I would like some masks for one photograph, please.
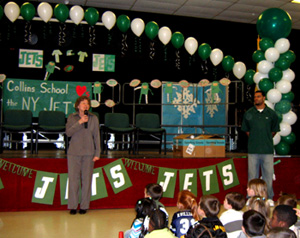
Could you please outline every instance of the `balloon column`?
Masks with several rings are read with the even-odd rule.
[[[295,76],[294,72],[290,69],[290,65],[295,61],[295,54],[290,48],[290,44],[287,38],[291,31],[291,18],[289,14],[282,9],[274,8],[270,8],[265,11],[259,16],[256,24],[258,33],[261,38],[259,42],[260,50],[255,51],[252,56],[252,58],[257,64],[257,73],[253,70],[248,70],[245,75],[244,79],[247,84],[251,84],[256,83],[257,88],[258,88],[266,93],[266,104],[270,107],[275,110],[280,119],[280,131],[274,136],[273,140],[276,153],[280,155],[287,155],[290,150],[290,145],[295,142],[296,137],[292,130],[291,126],[296,122],[297,118],[296,114],[291,109],[291,103],[294,98],[294,93],[291,91],[292,87],[291,82],[294,80]]]

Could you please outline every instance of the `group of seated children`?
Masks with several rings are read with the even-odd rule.
[[[159,201],[163,193],[162,187],[158,184],[148,184],[145,189],[145,197],[137,201],[135,209],[136,213],[136,217],[133,222],[131,229],[125,232],[124,238],[194,238],[247,238],[251,237],[260,238],[300,238],[300,233],[296,225],[298,216],[300,215],[300,210],[297,209],[297,200],[295,196],[287,194],[283,195],[279,198],[270,219],[270,206],[274,206],[274,202],[267,199],[267,187],[265,182],[261,179],[254,179],[249,181],[247,189],[247,194],[249,198],[247,202],[243,195],[235,192],[231,192],[226,195],[223,204],[225,211],[218,217],[221,205],[218,199],[211,195],[205,195],[201,197],[199,203],[197,203],[197,198],[192,192],[185,190],[179,192],[177,202],[178,212],[174,213],[169,229],[168,224],[168,214],[163,205]],[[247,211],[243,212],[245,205]]]

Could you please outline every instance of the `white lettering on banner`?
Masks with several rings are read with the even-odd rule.
[[[164,192],[166,191],[171,178],[172,177],[174,177],[174,173],[170,172],[166,172],[164,173],[165,179],[165,181],[160,182],[160,184],[163,188],[163,192]]]
[[[113,179],[119,179],[119,181],[117,181],[113,182],[115,188],[119,188],[123,186],[124,184],[125,186],[125,179],[123,173],[117,173],[117,172],[122,170],[121,165],[117,165],[115,166],[110,169],[110,173]]]
[[[92,196],[97,195],[97,185],[96,180],[99,176],[100,177],[99,173],[94,173],[92,177],[91,193]]]
[[[192,182],[189,181],[190,178],[193,178],[194,174],[192,173],[189,173],[185,174],[184,182],[183,189],[184,190],[190,190],[188,187],[192,185]]]
[[[22,103],[22,110],[30,110],[30,102],[32,101],[33,104],[32,111],[36,111],[36,104],[39,100],[39,96],[36,100],[32,97],[27,98],[27,102],[26,100],[23,96]]]
[[[203,175],[205,178],[206,191],[209,191],[210,189],[210,175],[214,174],[213,173],[213,170],[209,170],[204,172],[203,171]]]
[[[65,195],[65,199],[68,199],[69,183],[69,178],[67,178],[66,188]]]
[[[229,170],[232,170],[232,166],[233,165],[229,164],[227,165],[222,168],[222,172],[224,176],[225,177],[229,177],[228,179],[224,179],[224,185],[227,185],[225,186],[232,184],[233,182],[233,173]]]
[[[15,91],[18,92],[30,92],[34,93],[36,91],[35,87],[30,87],[26,85],[24,81],[19,81],[19,85],[13,85],[16,83],[12,80],[9,80],[7,84],[7,85],[6,89],[11,92]]]
[[[43,51],[41,50],[19,49],[19,67],[22,68],[43,68]]]
[[[55,87],[54,82],[53,84],[52,82],[50,87],[46,87],[48,86],[48,83],[44,82],[45,83],[41,83],[40,86],[43,89],[39,92],[43,93],[56,94],[68,94],[69,92],[69,86],[67,83],[64,88],[59,88]]]
[[[50,183],[54,181],[54,178],[52,177],[44,177],[43,176],[42,181],[44,181],[44,183],[41,189],[39,186],[36,190],[35,195],[35,197],[39,199],[43,199],[45,195],[47,190]]]

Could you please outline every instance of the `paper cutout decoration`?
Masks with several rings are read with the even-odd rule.
[[[228,78],[223,78],[219,81],[220,83],[220,84],[224,86],[228,86],[231,82]]]
[[[130,83],[129,85],[132,87],[135,87],[139,85],[141,81],[138,79],[133,79]]]
[[[64,71],[70,73],[68,72],[72,72],[74,68],[74,66],[72,65],[67,65],[64,67]]]
[[[198,169],[201,183],[203,196],[204,195],[214,194],[219,192],[218,177],[217,179],[216,166],[214,165],[210,166],[209,166]]]
[[[95,200],[103,198],[108,197],[108,195],[104,178],[103,171],[101,167],[100,167],[93,170],[92,184],[91,195],[91,201],[95,201]]]
[[[233,159],[228,159],[230,160],[227,160],[218,164],[217,165],[222,182],[225,191],[226,190],[236,186],[240,184],[234,164]]]
[[[190,190],[196,197],[197,195],[197,169],[181,169],[183,170],[179,170],[179,180],[180,182],[179,191],[186,190]]]
[[[46,70],[46,73],[44,79],[45,81],[48,80],[51,74],[54,73],[55,68],[59,70],[60,70],[60,68],[56,66],[55,67],[55,62],[51,61],[45,66]]]
[[[96,108],[100,106],[100,103],[96,100],[91,100],[91,106],[92,108]]]
[[[82,96],[86,91],[87,87],[86,89],[86,86],[82,86],[78,85],[76,87],[76,92],[78,96]]]
[[[150,91],[153,96],[153,93],[151,89],[149,88],[149,84],[145,82],[139,87],[137,87],[133,90],[138,90],[138,89],[142,90],[140,92],[139,100],[139,104],[141,103],[142,95],[145,95],[145,103],[148,104],[148,92]]]
[[[209,85],[210,83],[211,82],[207,79],[201,79],[203,80],[199,81],[198,85],[201,87],[205,87]]]
[[[53,49],[52,56],[56,57],[55,58],[55,61],[56,63],[60,63],[60,57],[58,56],[62,55],[62,52],[58,49],[54,50]]]
[[[84,62],[85,58],[89,56],[88,55],[87,52],[84,52],[80,51],[76,54],[79,56],[79,62]]]
[[[106,81],[106,84],[111,87],[115,87],[118,83],[115,79],[110,79]]]
[[[109,99],[105,101],[105,105],[110,108],[114,107],[116,104],[113,100]]]
[[[172,104],[173,100],[173,83],[171,82],[167,82],[165,85],[164,91],[167,95],[167,102],[171,102]],[[175,89],[177,88],[175,87],[174,87]]]
[[[179,83],[179,85],[183,88],[188,88],[190,84],[189,83],[187,80],[181,80]]]
[[[98,81],[94,83],[93,88],[94,99],[98,101],[99,102],[101,102],[101,93],[102,93],[104,88],[100,82]]]
[[[221,98],[219,97],[219,93],[222,93],[222,91],[219,86],[219,82],[217,81],[213,81],[211,84],[211,88],[206,91],[206,92],[211,91],[212,102],[214,103],[218,103],[221,102]]]
[[[6,79],[6,75],[4,74],[0,74],[0,83],[1,83]]]
[[[159,184],[163,187],[163,197],[172,198],[174,197],[175,188],[177,177],[177,169],[166,168],[160,167],[159,170],[157,182]]]
[[[155,79],[151,81],[150,84],[153,88],[157,88],[161,87],[162,84],[160,80],[156,79]]]
[[[74,51],[72,50],[67,50],[66,55],[68,56],[72,56],[76,54],[72,52]]]

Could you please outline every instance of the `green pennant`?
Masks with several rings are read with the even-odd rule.
[[[3,183],[0,177],[0,190],[4,188],[4,187]]]
[[[105,183],[103,172],[101,167],[94,169],[93,173],[92,182],[91,197],[91,201],[92,201],[103,198],[108,197],[108,195]]]
[[[33,192],[32,201],[34,203],[46,204],[51,205],[53,204],[55,189],[58,175],[57,173],[53,173],[41,171],[37,171],[36,176],[34,188]]]
[[[106,174],[108,178],[114,192],[116,194],[132,186],[132,184],[124,165],[122,161],[122,159],[120,159],[108,164],[103,167]]]
[[[176,181],[177,173],[177,169],[163,168],[161,168],[160,166],[159,171],[157,182],[159,184],[163,187],[163,197],[173,198],[174,196]]]
[[[63,173],[65,174],[59,174],[60,182],[60,195],[61,205],[65,205],[68,204],[68,173]]]
[[[234,164],[233,159],[230,159],[220,163],[217,165],[224,189],[225,190],[236,186],[239,185],[239,181],[235,168]]]
[[[201,168],[198,170],[202,187],[202,191],[203,195],[205,195],[214,194],[219,192],[219,188],[216,170],[216,166],[214,165],[210,166],[209,166]]]
[[[180,191],[185,190],[190,190],[193,194],[197,196],[197,169],[181,169],[183,170],[179,170],[179,177],[180,185],[179,189]]]

